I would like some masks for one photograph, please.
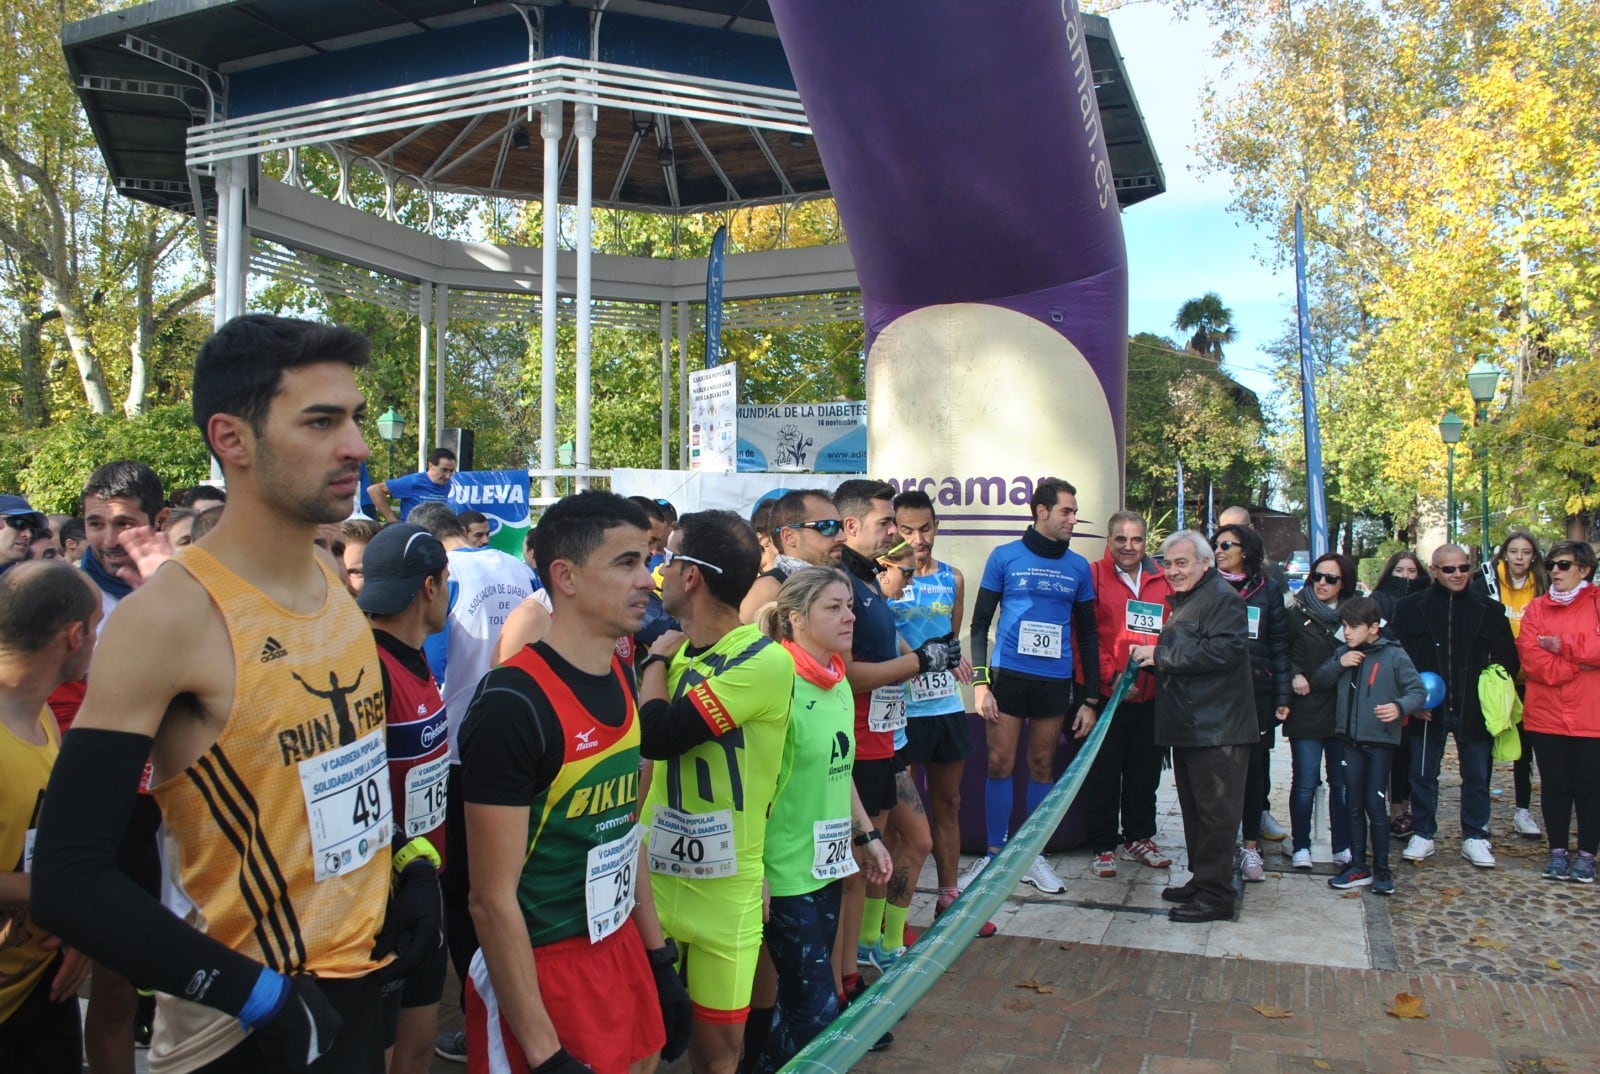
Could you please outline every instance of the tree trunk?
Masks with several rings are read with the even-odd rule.
[[[41,354],[42,318],[25,313],[20,317],[18,347],[19,352],[22,396],[22,414],[25,427],[34,428],[48,425],[50,420],[47,378]]]
[[[98,415],[106,415],[112,413],[112,404],[106,383],[102,364],[95,352],[89,320],[83,309],[58,286],[52,286],[56,307],[61,316],[63,330],[77,366],[87,402],[92,412]]]
[[[139,257],[136,270],[135,288],[136,324],[130,347],[131,364],[127,391],[122,409],[126,417],[133,418],[142,413],[148,381],[148,364],[157,331],[153,309],[153,259],[146,255]]]

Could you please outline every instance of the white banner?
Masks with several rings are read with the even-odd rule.
[[[864,473],[866,469],[867,429],[867,405],[865,401],[765,405],[743,405],[738,407],[738,469],[742,472],[783,472]]]
[[[737,429],[737,363],[729,363],[712,368],[691,372],[689,376],[690,398],[690,437],[689,466],[691,471],[710,472],[730,472],[736,470]]]
[[[625,496],[639,495],[671,502],[680,514],[707,509],[731,510],[748,519],[757,503],[771,494],[793,489],[822,489],[829,494],[850,475],[751,473],[691,473],[679,470],[619,469],[612,470],[612,491]]]

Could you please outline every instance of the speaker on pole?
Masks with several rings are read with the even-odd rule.
[[[451,450],[456,455],[458,471],[466,471],[473,469],[473,456],[475,436],[474,430],[461,428],[447,428],[441,431],[439,446]]]

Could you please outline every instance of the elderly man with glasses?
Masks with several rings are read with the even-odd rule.
[[[1461,779],[1462,856],[1476,867],[1491,868],[1496,865],[1488,830],[1491,804],[1489,785],[1493,740],[1486,727],[1479,698],[1478,681],[1485,668],[1498,663],[1514,678],[1521,667],[1515,643],[1503,606],[1469,587],[1474,571],[1468,552],[1459,546],[1447,543],[1434,550],[1431,561],[1432,586],[1397,603],[1391,629],[1420,672],[1434,672],[1446,683],[1446,697],[1440,708],[1420,713],[1405,727],[1410,743],[1413,834],[1401,856],[1418,863],[1435,853],[1439,776],[1446,735],[1455,735]]]

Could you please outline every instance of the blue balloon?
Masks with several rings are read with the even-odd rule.
[[[1425,707],[1430,710],[1437,709],[1444,703],[1446,696],[1446,684],[1440,675],[1431,671],[1420,672],[1420,677],[1427,692]]]

